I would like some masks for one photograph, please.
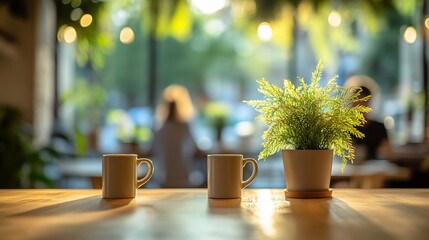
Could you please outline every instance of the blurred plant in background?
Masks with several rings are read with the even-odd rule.
[[[228,123],[229,118],[231,114],[231,110],[229,105],[224,103],[218,102],[210,102],[205,105],[205,106],[203,110],[203,115],[208,125],[214,128],[216,132],[216,139],[220,142],[222,138],[222,131]]]
[[[102,114],[105,107],[106,92],[103,87],[94,83],[90,83],[87,79],[79,78],[75,83],[75,85],[65,93],[62,97],[63,104],[68,105],[72,105],[74,114],[73,121],[73,133],[75,142],[76,154],[81,156],[85,154],[90,150],[96,149],[99,128],[102,122]]]
[[[107,113],[106,120],[108,125],[114,125],[115,129],[116,138],[121,142],[126,143],[130,143],[134,142],[138,143],[143,142],[149,142],[151,138],[152,133],[150,127],[143,126],[134,121],[130,115],[122,109],[112,109]]]
[[[58,157],[58,153],[51,147],[47,146],[37,149],[32,145],[31,134],[31,129],[24,127],[19,111],[13,108],[6,106],[0,106],[0,169],[3,169],[0,173],[0,188],[23,188],[50,187],[54,186],[53,180],[48,177],[43,170],[45,166],[52,163]]]

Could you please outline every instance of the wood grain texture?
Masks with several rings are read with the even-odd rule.
[[[207,189],[139,189],[136,199],[126,199],[106,200],[101,198],[101,190],[0,190],[0,239],[159,239],[429,239],[429,189],[334,189],[332,199],[285,199],[284,189],[244,189],[242,200],[238,199],[219,200],[207,199]]]

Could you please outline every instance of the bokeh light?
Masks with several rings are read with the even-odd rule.
[[[333,11],[329,14],[328,19],[328,23],[333,27],[338,27],[341,23],[341,16],[337,11]]]
[[[228,3],[228,1],[226,0],[208,0],[210,1],[204,0],[191,0],[191,5],[195,8],[201,12],[205,14],[212,14],[226,7]]]
[[[72,21],[76,21],[80,19],[81,18],[83,14],[83,10],[79,8],[75,8],[77,9],[73,9],[70,14],[70,17]]]
[[[67,27],[67,25],[62,25],[58,30],[57,34],[57,38],[59,42],[64,42],[64,32]]]
[[[120,32],[120,41],[124,44],[129,44],[133,42],[135,37],[134,34],[133,30],[129,27],[124,27]]]
[[[271,39],[272,35],[272,30],[270,24],[266,22],[261,22],[263,23],[259,24],[257,32],[259,39],[263,41],[269,41]]]
[[[80,20],[80,25],[83,27],[88,27],[90,24],[91,26],[91,24],[93,20],[92,16],[89,14],[85,14],[85,16],[84,14]]]
[[[63,37],[65,42],[67,43],[71,43],[75,41],[77,38],[77,33],[75,29],[73,27],[69,26],[64,29],[64,33]]]
[[[213,36],[217,36],[221,34],[225,29],[226,28],[224,23],[220,20],[218,20],[214,19],[207,22],[204,26],[205,31],[211,35]]]
[[[238,123],[235,128],[235,130],[238,136],[245,137],[250,136],[255,132],[254,125],[249,121],[245,121]]]
[[[81,4],[81,0],[72,0],[71,2],[71,6],[74,8],[76,8],[80,6]]]
[[[394,128],[395,124],[395,122],[393,118],[394,117],[388,116],[387,115],[384,119],[384,124],[386,128],[387,129],[389,130]]]
[[[410,26],[406,28],[404,34],[404,39],[406,42],[411,44],[414,43],[417,37],[417,32],[415,28],[411,26]]]

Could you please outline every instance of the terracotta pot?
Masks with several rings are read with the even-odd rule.
[[[290,191],[303,192],[322,191],[326,191],[329,189],[331,176],[333,155],[333,150],[283,150],[282,153],[287,190]]]

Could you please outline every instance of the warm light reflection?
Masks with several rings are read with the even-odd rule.
[[[426,18],[425,23],[425,27],[429,29],[429,18]]]
[[[75,29],[73,27],[69,26],[64,29],[64,33],[63,37],[65,42],[67,43],[71,43],[75,41],[77,37],[77,33]]]
[[[395,122],[393,118],[394,117],[388,116],[387,115],[384,119],[384,124],[386,128],[387,129],[389,130],[394,128],[395,124]]]
[[[80,25],[83,27],[87,27],[92,23],[93,19],[91,15],[89,14],[85,14],[85,16],[84,14],[80,20]]]
[[[128,27],[125,27],[121,30],[120,35],[120,41],[124,44],[129,44],[133,42],[135,37],[132,29]]]
[[[198,10],[205,14],[212,14],[226,7],[228,3],[228,1],[226,0],[209,0],[211,1],[203,0],[191,0],[191,5]]]
[[[410,26],[406,28],[404,34],[404,39],[406,42],[411,44],[414,43],[417,37],[417,32],[415,28],[411,26]]]
[[[269,41],[271,39],[272,35],[272,30],[270,24],[266,22],[261,22],[263,23],[259,24],[257,32],[259,39],[263,41]]]
[[[338,27],[341,23],[341,16],[337,11],[333,11],[329,14],[328,19],[328,23],[333,27]]]
[[[58,30],[57,34],[57,38],[59,42],[64,42],[64,32],[67,27],[67,25],[62,25]]]
[[[257,191],[257,217],[259,221],[260,226],[262,226],[262,230],[266,235],[271,237],[276,235],[276,230],[273,225],[273,221],[276,205],[272,198],[271,190],[261,189]]]

